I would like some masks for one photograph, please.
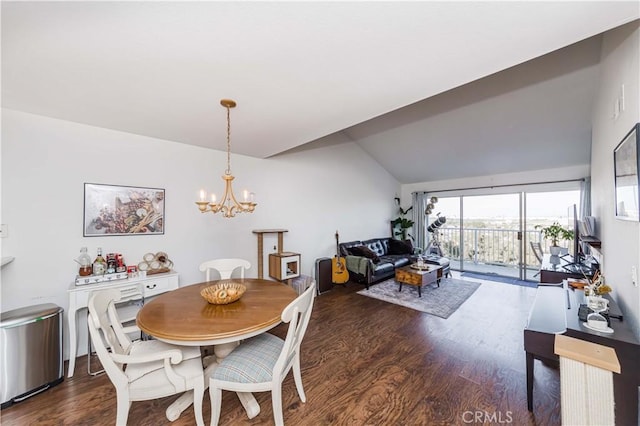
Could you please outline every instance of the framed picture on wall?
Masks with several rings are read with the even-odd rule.
[[[85,237],[96,236],[152,235],[164,234],[165,189],[84,183],[84,215],[83,228]]]
[[[639,159],[638,155],[640,142],[640,123],[637,123],[627,134],[614,150],[615,199],[615,215],[617,219],[636,221],[640,220],[640,213],[639,200],[640,192],[639,177],[638,173],[639,167]]]

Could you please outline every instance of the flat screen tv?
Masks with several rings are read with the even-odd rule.
[[[590,274],[593,272],[590,266],[584,263],[585,257],[580,246],[580,239],[581,235],[580,230],[580,222],[578,218],[577,206],[574,204],[569,206],[568,211],[568,228],[574,231],[574,237],[573,244],[570,253],[573,257],[573,262],[562,266],[568,271],[574,273],[579,273]]]
[[[581,263],[582,258],[582,254],[580,248],[580,226],[577,213],[577,206],[574,204],[569,206],[568,211],[568,229],[572,230],[574,234],[573,245],[571,253],[574,259],[574,263],[578,264]]]
[[[614,150],[615,203],[615,215],[617,219],[637,221],[640,220],[640,176],[639,172],[640,164],[640,123],[637,123],[627,134]]]

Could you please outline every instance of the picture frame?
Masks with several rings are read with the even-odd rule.
[[[154,188],[88,183],[84,183],[84,208],[83,233],[84,237],[107,236],[153,235],[164,235],[165,225],[164,215],[165,207],[165,190],[160,188]]]
[[[636,221],[640,221],[640,207],[639,203],[640,193],[640,184],[638,172],[639,168],[640,136],[640,123],[636,123],[617,146],[614,150],[615,204],[615,218],[623,220]]]

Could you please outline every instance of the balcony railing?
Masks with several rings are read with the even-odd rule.
[[[462,228],[464,261],[479,264],[486,264],[519,267],[520,241],[518,239],[518,230],[507,229],[473,228]],[[442,227],[439,231],[439,241],[444,255],[452,260],[460,261],[461,249],[460,228]],[[524,261],[526,265],[535,265],[539,263],[527,242],[541,242],[544,252],[549,252],[548,243],[542,237],[538,230],[525,230],[527,243],[526,254]]]

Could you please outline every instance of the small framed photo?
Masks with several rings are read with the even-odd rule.
[[[159,235],[164,234],[165,189],[85,183],[84,188],[84,218],[83,225],[85,237],[98,236],[151,235]]]
[[[626,135],[614,150],[615,199],[615,217],[623,220],[640,221],[639,190],[639,158],[638,154],[640,145],[640,123],[637,123]]]

